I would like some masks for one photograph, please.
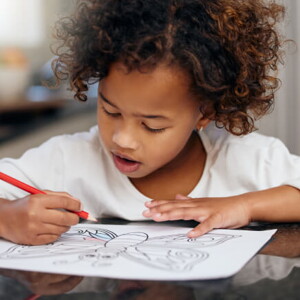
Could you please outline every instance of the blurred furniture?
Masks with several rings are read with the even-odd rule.
[[[96,101],[94,97],[85,102],[80,102],[73,100],[67,99],[58,95],[54,95],[39,101],[35,101],[24,99],[10,103],[0,103],[0,158],[7,157],[18,157],[25,151],[30,148],[37,146],[52,136],[62,134],[86,130],[96,124]]]

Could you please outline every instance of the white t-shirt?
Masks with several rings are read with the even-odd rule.
[[[144,202],[150,200],[135,188],[127,177],[118,171],[109,155],[100,141],[97,127],[92,127],[89,132],[85,132],[54,137],[37,148],[30,149],[19,159],[4,158],[0,160],[0,171],[6,173],[39,189],[68,192],[82,201],[84,209],[96,217],[118,217],[130,220],[143,220],[142,211],[145,210]],[[212,124],[207,128],[199,133],[207,154],[207,159],[202,177],[189,196],[194,197],[221,197],[240,194],[246,192],[260,190],[287,184],[300,188],[300,157],[290,154],[282,142],[275,138],[263,136],[257,133],[252,133],[242,137],[233,136],[222,129],[217,128]],[[23,196],[27,193],[0,180],[0,197],[12,200]]]

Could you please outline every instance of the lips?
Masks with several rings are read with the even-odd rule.
[[[115,165],[120,172],[125,173],[131,173],[137,171],[141,164],[140,162],[132,160],[129,158],[122,155],[118,155],[113,153],[114,154],[112,154]]]

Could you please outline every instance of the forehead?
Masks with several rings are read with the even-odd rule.
[[[174,104],[181,102],[186,105],[187,100],[195,98],[190,94],[190,80],[185,71],[175,66],[169,66],[161,65],[152,70],[133,70],[129,72],[124,65],[120,63],[116,63],[111,65],[107,76],[100,82],[100,91],[112,102],[133,99],[158,105],[162,107],[170,101]]]

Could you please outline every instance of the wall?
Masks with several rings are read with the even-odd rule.
[[[300,111],[300,55],[299,51],[300,39],[300,1],[288,0],[284,1],[287,9],[287,13],[284,28],[284,33],[289,39],[293,39],[297,44],[291,45],[287,48],[286,53],[285,65],[282,67],[280,76],[283,84],[277,94],[274,111],[268,116],[258,122],[259,128],[259,132],[278,137],[286,144],[291,152],[300,155],[300,118],[298,115]]]

